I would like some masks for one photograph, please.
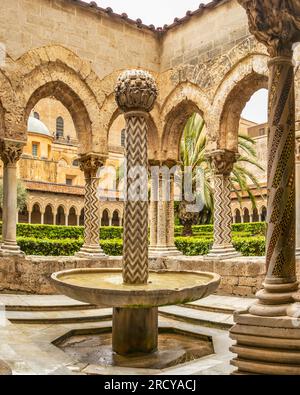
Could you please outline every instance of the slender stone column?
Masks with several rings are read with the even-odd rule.
[[[119,77],[116,89],[116,100],[119,107],[125,114],[127,127],[125,156],[127,164],[126,171],[124,222],[123,276],[124,284],[140,286],[147,284],[149,275],[148,252],[148,169],[147,146],[147,126],[148,112],[152,111],[157,94],[156,84],[149,73],[138,70],[126,71]],[[156,308],[137,309],[113,308],[113,350],[120,354],[136,353],[140,352],[149,353],[157,350],[158,334],[157,325],[158,313]]]
[[[234,248],[232,244],[232,231],[231,229],[232,223],[231,200],[230,175],[237,157],[237,153],[226,150],[218,150],[210,153],[208,156],[211,162],[214,176],[214,242],[213,247],[208,256],[208,258],[219,259],[223,259],[235,257],[240,255]]]
[[[45,212],[41,212],[41,224],[44,224],[44,220]]]
[[[183,254],[175,247],[174,232],[174,174],[170,171],[168,179],[165,179],[161,171],[158,177],[158,185],[156,185],[156,180],[151,178],[151,197],[155,194],[154,188],[158,187],[158,195],[156,200],[151,198],[150,211],[151,215],[150,222],[150,247],[149,251],[150,255],[155,257],[164,256],[177,256]],[[160,166],[160,170],[164,168],[168,168],[170,169],[176,165],[176,162],[159,162],[152,165]],[[169,185],[165,185],[168,181]]]
[[[149,251],[151,254],[151,249],[158,245],[157,244],[157,235],[158,217],[157,219],[158,213],[158,198],[156,199],[154,195],[156,186],[155,178],[151,178],[151,189],[150,210],[150,246]]]
[[[98,183],[97,174],[99,167],[103,166],[104,158],[92,153],[92,154],[83,155],[79,158],[81,170],[84,172],[85,180],[84,217],[84,244],[80,251],[76,255],[80,257],[95,258],[103,258],[105,255],[99,244],[100,214],[98,197],[97,196],[97,189]]]
[[[300,1],[256,0],[239,0],[246,10],[248,15],[250,30],[256,38],[267,46],[271,59],[269,63],[269,127],[268,150],[268,194],[266,264],[267,274],[264,285],[264,289],[257,294],[258,301],[246,311],[236,313],[234,317],[236,325],[230,330],[230,335],[236,342],[230,350],[238,356],[231,363],[238,368],[238,374],[253,374],[300,375],[300,349],[298,345],[300,337],[300,308],[297,309],[297,294],[293,296],[298,287],[295,266],[295,111],[293,49],[293,43],[300,40]]]
[[[296,157],[296,256],[300,257],[300,161],[298,157]]]
[[[23,253],[17,244],[16,237],[16,229],[17,219],[16,215],[17,211],[17,163],[23,152],[24,142],[6,139],[1,142],[0,153],[4,166],[3,175],[4,173],[3,182],[4,199],[3,202],[3,229],[2,236],[3,238],[0,253],[2,255],[22,255]]]

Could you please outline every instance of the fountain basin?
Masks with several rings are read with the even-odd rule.
[[[186,303],[198,300],[211,294],[218,288],[220,281],[220,276],[216,273],[189,271],[151,271],[149,274],[149,280],[147,285],[129,285],[123,284],[122,270],[118,269],[76,269],[52,274],[51,278],[57,290],[63,294],[77,300],[99,306],[125,308],[148,308]]]

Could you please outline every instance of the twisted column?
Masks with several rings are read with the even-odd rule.
[[[100,215],[99,206],[99,202],[97,194],[98,181],[97,174],[99,167],[103,166],[104,160],[103,158],[95,154],[90,154],[86,155],[82,155],[79,159],[81,170],[84,172],[85,182],[84,211],[84,244],[80,251],[76,255],[80,257],[97,258],[105,257],[105,255],[99,244]]]
[[[286,315],[288,306],[293,300],[292,295],[298,288],[295,263],[295,104],[294,81],[294,67],[292,61],[292,52],[283,55],[274,57],[269,63],[270,72],[269,85],[269,132],[268,155],[268,222],[266,256],[267,275],[264,285],[264,289],[257,294],[259,302],[250,309],[251,313],[256,315],[277,316]]]
[[[0,149],[0,155],[4,165],[3,172],[3,214],[2,245],[0,251],[0,255],[21,255],[23,254],[16,242],[17,204],[17,164],[22,154],[23,148],[25,144],[24,142],[6,139],[1,142]]]
[[[247,10],[250,30],[258,40],[266,45],[271,58],[269,65],[269,127],[268,150],[268,204],[266,254],[266,266],[267,274],[262,290],[257,295],[257,302],[245,312],[236,313],[234,318],[236,325],[230,330],[230,335],[236,342],[230,350],[238,356],[231,363],[238,368],[238,374],[267,374],[300,375],[299,362],[300,354],[298,344],[300,337],[300,303],[296,304],[299,293],[293,296],[298,287],[295,266],[295,101],[294,86],[293,43],[300,41],[300,4],[298,0],[239,0],[240,4]]]
[[[232,224],[231,198],[230,179],[230,175],[233,169],[233,166],[237,159],[237,154],[227,150],[218,150],[209,154],[208,157],[212,165],[214,184],[214,243],[212,249],[208,255],[209,258],[223,259],[238,256],[239,254],[234,248],[232,244],[232,232],[231,228]]]
[[[119,78],[115,89],[117,105],[125,113],[127,133],[125,146],[126,172],[124,223],[123,278],[124,284],[137,286],[147,284],[149,275],[148,266],[148,168],[147,145],[147,122],[148,114],[152,109],[157,96],[157,88],[154,80],[149,73],[139,70],[125,71]],[[157,350],[158,332],[158,313],[157,308],[136,309],[113,308],[113,350],[120,354],[124,354],[140,352],[149,353]]]

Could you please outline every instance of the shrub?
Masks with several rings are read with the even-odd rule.
[[[255,237],[251,237],[247,238],[237,237],[233,238],[233,244],[237,251],[241,252],[243,256],[264,256],[265,254],[266,242],[265,237],[261,236],[257,236]]]

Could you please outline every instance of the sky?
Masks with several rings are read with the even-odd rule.
[[[172,23],[175,17],[183,17],[188,10],[196,10],[199,6],[200,3],[208,3],[212,0],[128,0],[96,0],[97,4],[103,8],[111,7],[116,13],[127,13],[130,18],[135,19],[140,18],[146,24],[153,24],[157,27]],[[254,95],[246,106],[242,114],[242,116],[248,120],[259,123],[265,123],[267,120],[267,90],[260,90]],[[91,0],[83,0],[87,2]]]

